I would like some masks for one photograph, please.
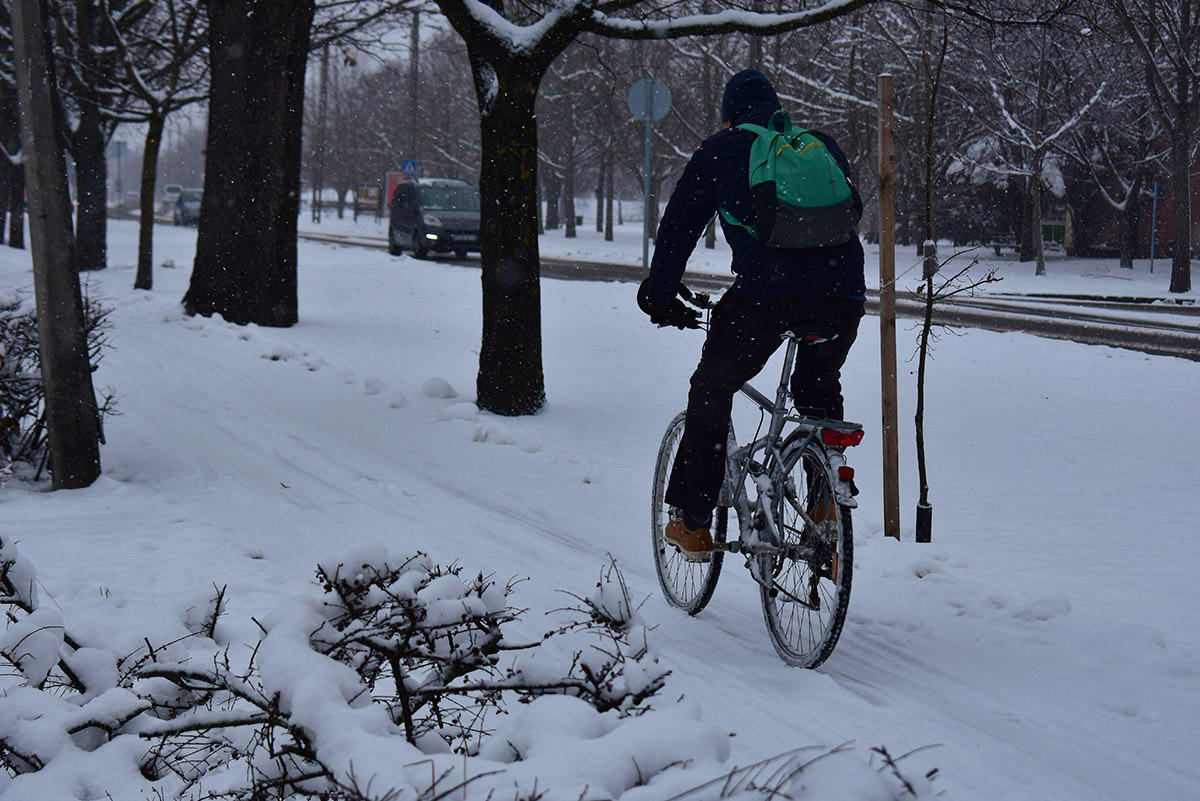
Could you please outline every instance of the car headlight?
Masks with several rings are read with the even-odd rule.
[[[430,213],[426,213],[423,218],[424,224],[430,226],[441,226],[441,223],[438,217]]]

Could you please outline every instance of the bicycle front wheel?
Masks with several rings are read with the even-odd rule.
[[[652,546],[658,578],[665,598],[669,603],[694,615],[703,609],[712,597],[719,577],[724,555],[722,551],[714,550],[709,563],[688,562],[677,549],[665,541],[664,534],[666,526],[671,517],[671,510],[665,499],[670,473],[683,435],[685,415],[682,411],[669,424],[659,449],[654,472],[652,494]],[[728,518],[728,509],[723,507],[716,510],[711,531],[714,543],[724,543]]]
[[[785,451],[782,460],[785,478],[783,486],[777,488],[773,511],[783,546],[791,552],[769,558],[770,584],[761,586],[762,606],[769,636],[777,652],[788,664],[805,668],[815,668],[824,662],[835,648],[843,626],[850,596],[853,561],[853,544],[850,508],[837,503],[832,487],[829,462],[822,447],[812,442]]]

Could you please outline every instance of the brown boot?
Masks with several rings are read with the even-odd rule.
[[[707,562],[711,561],[712,539],[708,526],[695,529],[688,529],[681,519],[671,519],[667,524],[664,533],[664,538],[668,544],[675,546],[687,561],[694,562]]]

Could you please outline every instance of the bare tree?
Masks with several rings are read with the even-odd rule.
[[[15,84],[0,83],[0,244],[5,240],[5,223],[8,216],[9,230],[8,243],[12,248],[24,248],[24,182],[19,130],[18,100]]]
[[[55,14],[54,44],[61,57],[59,64],[62,99],[70,108],[70,126],[68,142],[75,167],[76,207],[75,221],[77,267],[82,270],[99,270],[107,267],[107,239],[108,197],[107,146],[118,124],[115,114],[124,103],[124,95],[115,80],[117,70],[116,51],[106,13],[120,13],[127,4],[124,0],[109,0],[106,8],[97,0],[53,0],[47,3]]]
[[[1101,114],[1090,115],[1069,137],[1056,146],[1072,162],[1082,187],[1068,196],[1072,210],[1074,249],[1076,253],[1094,252],[1096,244],[1092,240],[1103,230],[1091,220],[1107,221],[1110,216],[1099,212],[1110,211],[1118,215],[1119,225],[1116,244],[1121,268],[1132,269],[1140,244],[1141,210],[1145,197],[1154,193],[1155,175],[1163,170],[1169,139],[1152,107],[1145,89],[1145,71],[1139,54],[1130,51],[1124,27],[1109,14],[1107,19],[1096,19],[1089,29],[1089,47],[1076,49],[1077,72],[1107,76],[1109,84]],[[1099,17],[1107,7],[1103,2],[1094,5]]]
[[[289,327],[297,321],[296,239],[299,204],[300,136],[306,62],[315,6],[314,0],[264,5],[253,0],[213,0],[208,3],[208,19],[211,85],[207,149],[208,155],[195,261],[189,288],[182,302],[189,314],[221,314],[227,321]]]
[[[350,42],[388,14],[406,4],[374,0],[329,0],[321,4],[319,18],[317,0],[299,0],[287,3],[261,3],[254,0],[212,0],[207,3],[211,78],[206,171],[195,262],[189,288],[182,301],[189,314],[220,314],[233,323],[288,327],[298,320],[296,233],[300,199],[301,138],[305,75],[309,50],[340,39]]]
[[[130,104],[116,115],[121,121],[138,122],[146,124],[139,199],[140,219],[137,269],[134,288],[150,290],[153,284],[153,236],[155,193],[159,154],[168,115],[208,97],[208,67],[204,51],[207,41],[206,18],[198,3],[188,0],[136,0],[121,9],[113,9],[111,0],[101,0],[102,19],[108,27],[108,35],[119,53],[119,80]]]
[[[9,8],[7,4],[0,6],[0,244],[5,240],[5,218],[8,217],[8,243],[11,247],[20,249],[24,247],[24,183],[19,126],[18,99],[15,72],[13,65],[13,46]]]
[[[1191,164],[1198,121],[1200,94],[1196,75],[1200,68],[1200,3],[1193,0],[1166,3],[1155,0],[1107,0],[1144,61],[1147,88],[1154,111],[1168,133],[1170,142],[1169,164],[1174,245],[1172,253],[1172,270],[1169,291],[1180,293],[1191,290],[1192,221],[1191,216]]]
[[[481,139],[484,157],[481,169],[483,328],[476,398],[481,408],[508,416],[539,412],[545,401],[542,365],[537,212],[538,140],[535,112],[539,86],[551,64],[577,38],[586,33],[618,38],[649,40],[734,32],[768,34],[818,25],[869,4],[872,0],[844,0],[812,10],[780,14],[758,13],[679,16],[675,4],[606,2],[591,0],[563,3],[531,3],[507,8],[498,0],[485,5],[464,0],[438,0],[438,6],[467,44],[481,120]]]
[[[46,6],[38,0],[14,0],[11,6],[16,63],[25,67],[16,71],[21,115],[21,132],[29,189],[31,232],[39,343],[53,488],[78,488],[90,485],[100,474],[98,413],[92,382],[81,294],[74,259],[74,238],[70,224],[65,152],[64,124],[58,99]]]
[[[1103,96],[1108,83],[1098,76],[1076,75],[1070,66],[1070,50],[1083,44],[1067,30],[1043,26],[1012,32],[1005,38],[994,37],[980,51],[976,70],[986,104],[979,119],[993,145],[985,151],[992,161],[991,169],[1021,180],[1025,186],[1026,199],[1021,251],[1021,261],[1034,261],[1036,275],[1045,274],[1042,226],[1042,194],[1048,161],[1056,156],[1055,144],[1065,140]],[[1089,83],[1089,90],[1081,93],[1075,86],[1077,81]]]

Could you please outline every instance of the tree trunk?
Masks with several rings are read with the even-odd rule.
[[[1171,134],[1171,150],[1169,158],[1171,169],[1170,179],[1172,194],[1171,204],[1173,237],[1172,268],[1169,291],[1173,293],[1189,292],[1191,288],[1191,207],[1190,166],[1191,154],[1190,141],[1192,133],[1191,114],[1189,110],[1177,105],[1174,125]]]
[[[219,315],[234,323],[286,327],[298,320],[296,237],[300,198],[301,134],[305,69],[315,0],[263,4],[254,0],[212,0],[208,3],[211,73],[206,171],[194,269],[183,303],[188,314]]]
[[[536,414],[546,403],[542,361],[537,210],[537,130],[534,112],[537,90],[543,71],[531,69],[519,60],[489,64],[471,58],[481,112],[482,161],[480,179],[483,202],[481,216],[481,257],[483,306],[482,337],[477,384],[477,402],[480,408],[502,415]]]
[[[24,249],[25,201],[25,191],[24,168],[15,166],[9,168],[10,181],[9,179],[7,203],[9,211],[8,224],[8,244],[10,248]]]
[[[1133,269],[1139,241],[1141,193],[1145,178],[1139,174],[1135,179],[1124,206],[1120,213],[1119,246],[1119,267],[1126,269]],[[1151,236],[1155,235],[1152,230]]]
[[[562,199],[563,212],[565,219],[565,225],[564,234],[565,238],[576,238],[577,234],[576,227],[574,195],[575,195],[575,163],[574,152],[575,144],[574,135],[569,135],[567,145],[565,173],[563,184]],[[572,112],[572,118],[569,124],[572,132],[574,130],[574,121]]]
[[[102,270],[107,265],[107,198],[108,182],[106,149],[107,137],[101,112],[101,100],[92,83],[100,72],[99,6],[94,2],[78,0],[75,4],[78,47],[83,66],[82,83],[76,82],[73,87],[79,108],[77,125],[73,138],[73,151],[76,174],[76,265],[79,270]]]
[[[56,73],[51,58],[45,5],[37,0],[15,0],[11,5],[15,61],[27,68],[16,70],[21,112],[21,135],[30,192],[32,253],[41,368],[52,481],[54,489],[88,487],[100,474],[98,413],[92,382],[79,281],[74,262],[74,237],[71,230],[68,189],[64,155],[65,137],[53,80]]]
[[[1035,263],[1035,275],[1041,276],[1045,275],[1044,240],[1042,226],[1041,185],[1042,157],[1040,153],[1035,157],[1034,174],[1031,180],[1031,238]]]
[[[748,66],[761,71],[763,68],[763,36],[753,33],[749,34],[749,45]],[[760,14],[763,10],[763,0],[753,0],[751,10]]]
[[[595,232],[602,233],[604,229],[604,193],[607,159],[602,157],[599,161],[597,172],[597,183],[595,189],[596,208],[595,221]]]
[[[611,146],[606,153],[605,188],[605,215],[606,219],[604,235],[604,240],[610,242],[614,240],[614,189],[614,178],[615,168],[613,152]]]
[[[1025,262],[1032,261],[1036,258],[1033,243],[1033,196],[1031,190],[1034,180],[1026,175],[1022,189],[1021,227],[1019,238],[1019,262]]]
[[[13,171],[7,159],[0,158],[0,244],[4,243],[7,219],[11,198],[10,183]]]
[[[75,132],[73,154],[75,159],[77,196],[76,219],[76,263],[79,270],[98,270],[106,268],[107,196],[107,164],[105,135],[99,110],[95,103],[82,98],[78,126]]]
[[[9,227],[8,244],[11,248],[24,249],[25,209],[25,172],[23,167],[12,167],[9,192]]]
[[[565,155],[565,173],[562,186],[562,209],[565,221],[564,234],[566,238],[573,238],[577,237],[575,206],[576,174],[575,149],[576,145],[574,104],[569,107],[568,132],[566,137],[567,151]]]
[[[923,320],[919,338],[916,407],[914,419],[916,448],[919,480],[919,493],[918,506],[929,507],[929,491],[925,444],[924,416],[926,371],[933,321],[933,311],[935,303],[934,277],[930,276],[925,279],[926,296]]]
[[[545,222],[543,227],[547,230],[555,230],[559,228],[561,223],[560,210],[561,188],[561,179],[553,172],[548,170],[544,182]]]
[[[154,205],[158,160],[165,124],[165,117],[159,114],[154,114],[149,117],[145,140],[141,175],[138,259],[134,289],[152,290],[153,282],[153,247]]]

